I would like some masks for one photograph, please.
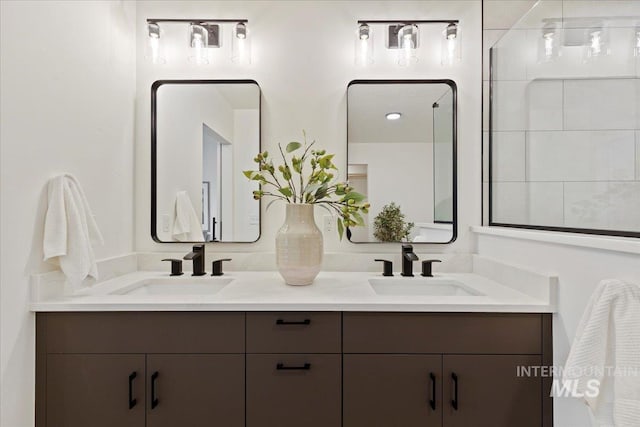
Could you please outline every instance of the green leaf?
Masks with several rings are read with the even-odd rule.
[[[289,143],[288,143],[286,147],[286,152],[289,153],[290,153],[300,148],[303,145],[299,142],[294,141]]]
[[[341,218],[337,218],[337,227],[339,235],[340,240],[342,240],[344,232],[344,226]]]
[[[354,200],[356,204],[357,203],[363,201],[365,198],[365,196],[359,193],[353,191],[348,193],[342,198],[342,201]]]
[[[293,193],[292,194],[292,190],[288,187],[282,187],[284,188],[279,188],[278,191],[282,194],[287,197],[291,197]]]
[[[362,216],[358,213],[357,212],[353,212],[352,215],[354,219],[355,219],[358,226],[364,226],[364,220]]]
[[[244,176],[249,179],[253,179],[254,174],[258,173],[257,172],[249,170],[247,171],[243,171]]]

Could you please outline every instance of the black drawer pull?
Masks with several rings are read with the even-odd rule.
[[[303,365],[297,366],[287,366],[282,363],[278,363],[276,367],[278,371],[279,370],[310,370],[312,364],[308,363],[304,363]]]
[[[305,319],[301,321],[286,321],[282,319],[277,319],[276,322],[277,325],[310,325],[311,321],[310,319]]]
[[[453,381],[454,391],[454,397],[452,401],[451,400],[451,404],[454,409],[454,410],[458,410],[458,377],[456,373],[451,373],[451,377]]]
[[[133,382],[136,377],[137,377],[137,373],[134,371],[129,375],[128,379],[128,387],[129,405],[129,409],[132,409],[137,404],[137,400],[133,397]]]
[[[436,410],[436,378],[434,374],[430,372],[429,377],[430,375],[431,389],[431,394],[432,396],[429,402],[430,406],[432,410]]]
[[[159,375],[158,371],[157,371],[152,374],[151,379],[151,409],[153,409],[158,406],[159,401],[157,397],[157,380]]]

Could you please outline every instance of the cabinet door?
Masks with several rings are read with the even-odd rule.
[[[542,383],[540,377],[518,377],[517,366],[541,366],[541,357],[532,355],[445,355],[443,364],[444,386],[444,427],[467,427],[472,425],[476,427],[540,427],[542,423]]]
[[[312,354],[297,355],[293,354],[259,354],[261,355],[249,354],[247,358],[247,427],[341,427],[341,354],[326,354],[322,355]]]
[[[145,364],[145,355],[65,354],[49,354],[47,358],[46,393],[46,418],[48,427],[145,427],[145,386],[144,382]]]
[[[244,427],[244,354],[217,355],[203,354],[149,354],[147,358],[147,387],[148,392],[147,407],[147,427],[200,427],[205,426]]]
[[[397,355],[345,354],[343,362],[343,427],[387,427],[391,426],[418,427],[440,426],[442,414],[442,355]]]

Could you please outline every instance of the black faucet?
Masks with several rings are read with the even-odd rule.
[[[413,251],[412,245],[408,244],[403,244],[402,247],[402,271],[401,275],[407,277],[413,277],[413,261],[419,260],[417,256]]]
[[[183,260],[192,260],[193,264],[193,271],[192,276],[202,276],[206,274],[204,269],[205,257],[205,244],[201,245],[194,245],[191,252],[184,256]]]

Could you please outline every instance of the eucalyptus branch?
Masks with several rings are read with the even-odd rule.
[[[285,155],[284,154],[281,144],[277,144],[280,152],[283,159],[285,169],[291,171],[291,168],[290,168]],[[295,204],[296,200],[296,190],[295,186],[293,183],[292,175],[287,181],[289,184],[293,194],[293,201]]]

